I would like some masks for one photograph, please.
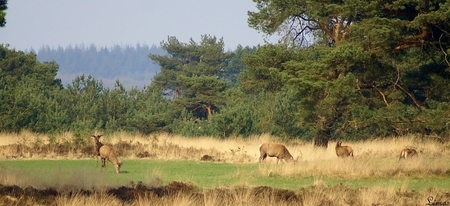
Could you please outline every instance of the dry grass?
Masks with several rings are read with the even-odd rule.
[[[213,160],[227,162],[244,163],[255,162],[259,157],[259,144],[268,141],[275,141],[275,137],[267,135],[256,136],[244,139],[240,138],[221,139],[209,137],[192,138],[188,138],[176,135],[162,134],[146,136],[142,136],[130,135],[122,133],[118,133],[102,139],[107,144],[117,144],[121,142],[138,142],[148,146],[147,148],[153,158],[160,159],[172,159],[199,160],[204,155],[208,155],[213,157]]]
[[[353,147],[355,158],[337,158],[334,148],[336,141],[330,141],[328,149],[318,149],[314,147],[312,142],[294,141],[284,143],[294,158],[300,157],[297,165],[286,164],[281,166],[274,166],[275,158],[267,158],[259,168],[259,174],[264,175],[272,175],[289,176],[293,175],[310,176],[319,176],[335,178],[352,178],[398,176],[441,174],[449,171],[448,159],[450,156],[449,143],[444,144],[431,140],[423,140],[412,135],[396,138],[388,138],[357,142],[346,142],[342,144]],[[113,146],[121,159],[145,158],[173,160],[200,160],[207,154],[207,160],[214,161],[236,163],[257,163],[259,156],[259,144],[266,142],[279,142],[275,137],[268,135],[253,136],[245,139],[241,138],[219,139],[210,137],[190,138],[167,134],[141,135],[132,135],[125,133],[116,133],[112,135],[106,135],[100,139],[104,144]],[[0,134],[0,158],[49,159],[80,159],[93,157],[93,147],[89,136],[85,140],[87,145],[82,147],[75,147],[73,134],[65,133],[52,141],[45,135],[24,132],[19,134]],[[407,147],[419,150],[419,158],[415,160],[398,160],[401,150]]]
[[[150,205],[160,206],[173,205],[187,206],[189,205],[212,206],[219,205],[223,206],[240,205],[278,205],[282,206],[286,205],[304,205],[306,206],[325,205],[425,205],[428,203],[444,202],[449,200],[450,194],[444,192],[431,189],[426,191],[408,191],[395,190],[391,188],[368,188],[354,189],[339,185],[335,186],[326,186],[318,184],[310,187],[303,188],[295,192],[286,190],[282,190],[265,187],[252,187],[239,186],[228,188],[218,188],[199,191],[188,191],[178,190],[162,196],[147,190],[129,190],[132,199],[122,199],[125,197],[105,192],[97,192],[87,193],[82,191],[56,195],[52,205],[70,206],[79,205],[106,205],[110,206],[117,205],[133,206]],[[33,198],[24,195],[18,198],[11,196],[3,196],[0,200],[9,203],[17,203],[9,205],[33,205]],[[433,201],[429,202],[430,195],[434,198]]]
[[[115,205],[119,206],[123,205],[122,201],[111,195],[109,195],[105,193],[96,193],[88,195],[84,195],[80,193],[76,193],[74,194],[57,196],[55,200],[55,204],[59,206],[73,206],[86,205],[107,206],[115,206]]]
[[[423,141],[419,140],[413,136],[399,138],[379,139],[369,141],[344,143],[352,147],[355,152],[355,157],[343,158],[337,158],[334,148],[335,142],[330,142],[328,149],[317,149],[313,147],[312,143],[288,147],[294,154],[300,154],[300,159],[298,164],[294,165],[285,165],[281,167],[275,167],[271,165],[260,166],[260,170],[261,175],[277,175],[286,176],[295,175],[353,179],[372,177],[370,178],[400,176],[408,176],[412,175],[416,176],[438,175],[449,172],[450,166],[447,161],[450,155],[449,147],[440,143],[432,141]],[[415,148],[419,153],[419,159],[399,160],[400,151],[406,147]]]
[[[355,152],[355,158],[337,158],[334,149],[336,142],[330,142],[327,149],[316,149],[311,142],[293,141],[285,144],[294,157],[299,157],[299,163],[294,166],[287,164],[280,167],[274,166],[275,158],[267,158],[258,171],[263,175],[268,174],[286,176],[294,175],[309,176],[319,176],[335,178],[353,178],[399,176],[416,176],[445,173],[449,171],[449,164],[444,164],[450,155],[449,147],[438,142],[420,140],[414,136],[407,136],[398,138],[377,139],[363,142],[346,142],[342,144],[351,146]],[[105,140],[111,144],[116,144],[120,142],[142,142],[147,145],[152,157],[158,159],[175,159],[198,160],[204,155],[212,156],[213,160],[234,163],[257,163],[259,156],[259,144],[266,142],[278,142],[275,137],[267,135],[255,136],[245,139],[236,138],[223,140],[212,138],[189,138],[164,134],[149,137],[143,136],[129,136],[125,134],[116,134]],[[401,150],[406,147],[415,148],[419,153],[419,158],[415,160],[398,160]],[[151,143],[146,144],[149,140]]]

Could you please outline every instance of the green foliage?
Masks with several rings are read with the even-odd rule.
[[[2,100],[0,105],[1,109],[0,115],[3,120],[0,124],[0,129],[4,131],[18,132],[24,129],[39,132],[53,131],[55,128],[51,125],[51,121],[55,121],[54,117],[47,113],[47,108],[54,103],[55,97],[61,88],[60,80],[55,79],[58,66],[55,62],[44,63],[40,63],[36,60],[36,56],[32,53],[25,54],[25,53],[7,49],[6,47],[0,46],[0,66],[1,70],[0,77],[0,95]]]
[[[229,81],[231,86],[233,87],[237,85],[238,79],[239,74],[244,70],[245,64],[243,59],[248,55],[250,55],[254,54],[257,49],[256,47],[243,47],[240,45],[238,45],[231,58],[227,66],[221,72],[220,76],[222,76],[224,80]]]
[[[0,1],[0,27],[4,27],[6,24],[6,14],[5,10],[7,10],[7,0],[2,0],[4,1]]]
[[[161,42],[161,47],[166,50],[168,55],[163,56],[159,55],[150,54],[149,57],[161,66],[161,71],[154,79],[151,83],[160,88],[173,92],[173,104],[178,106],[178,111],[185,110],[193,114],[195,118],[207,119],[211,117],[213,111],[217,111],[219,106],[224,104],[221,96],[223,91],[227,88],[228,84],[221,75],[223,70],[227,67],[228,62],[232,55],[228,52],[223,51],[224,44],[222,39],[218,40],[214,37],[204,35],[199,43],[192,40],[188,43],[181,43],[174,37],[169,37],[167,42]]]
[[[436,102],[448,102],[448,94],[436,87],[447,88],[449,76],[447,55],[450,23],[448,12],[449,2],[440,0],[432,1],[426,3],[413,0],[407,1],[297,1],[282,1],[278,0],[256,1],[258,11],[249,13],[249,25],[268,34],[276,32],[286,33],[285,37],[290,38],[299,46],[307,38],[314,37],[316,41],[313,46],[306,48],[297,48],[294,55],[280,62],[282,66],[270,66],[277,68],[280,72],[271,72],[270,67],[261,67],[261,62],[273,55],[266,55],[256,52],[260,58],[256,61],[247,61],[248,75],[244,70],[245,79],[242,83],[249,82],[255,88],[268,88],[263,84],[277,85],[276,91],[281,91],[288,87],[297,92],[298,117],[302,126],[315,133],[315,143],[319,146],[326,146],[329,138],[364,139],[379,135],[401,135],[407,133],[428,133],[438,131],[442,134],[445,123],[440,121],[437,125],[430,114],[430,106],[440,105]],[[442,120],[449,115],[444,112],[438,119]],[[277,61],[283,59],[276,56]],[[255,79],[259,81],[250,82]]]
[[[141,90],[134,88],[128,90],[117,80],[114,88],[104,88],[103,83],[92,76],[78,75],[65,90],[55,77],[59,66],[54,62],[38,63],[35,54],[11,51],[4,47],[0,48],[1,68],[0,95],[2,99],[0,117],[5,120],[0,123],[0,130],[17,132],[25,129],[37,132],[56,132],[72,131],[80,138],[93,132],[111,133],[117,131],[148,134],[161,131],[187,136],[211,136],[223,138],[238,136],[246,137],[266,133],[286,139],[298,138],[306,140],[314,140],[315,146],[327,146],[329,139],[366,140],[374,137],[402,135],[413,133],[449,136],[449,106],[450,64],[448,58],[450,34],[449,2],[441,0],[424,2],[415,0],[387,1],[383,0],[365,1],[254,0],[258,11],[249,12],[249,25],[267,34],[278,32],[286,34],[285,44],[267,45],[251,48],[239,46],[234,52],[224,52],[224,40],[206,35],[202,36],[200,42],[181,43],[173,36],[160,44],[165,53],[147,55],[162,68],[149,86]],[[84,144],[81,140],[75,144]]]
[[[132,95],[130,104],[134,106],[132,110],[127,113],[128,117],[125,121],[130,130],[142,133],[147,134],[154,132],[167,130],[167,127],[173,123],[173,119],[178,115],[172,111],[171,111],[168,99],[163,97],[161,91],[151,86],[150,87],[146,87],[144,91],[140,92],[136,90],[133,90],[130,95]],[[116,131],[115,127],[110,129],[111,132]]]
[[[284,63],[294,58],[295,52],[291,49],[289,49],[282,45],[265,45],[258,48],[255,53],[244,56],[244,62],[246,65],[245,69],[239,75],[239,85],[240,89],[249,94],[256,94],[262,91],[273,92],[281,91],[284,86],[286,80],[292,72],[289,69],[284,67]]]

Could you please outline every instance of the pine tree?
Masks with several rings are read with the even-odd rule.
[[[222,39],[219,40],[214,37],[204,35],[199,43],[192,40],[188,43],[181,43],[174,37],[169,37],[167,42],[161,42],[161,47],[167,51],[167,55],[156,55],[150,54],[149,57],[161,66],[161,72],[155,76],[152,83],[163,90],[172,94],[172,99],[175,105],[179,105],[178,110],[180,112],[184,109],[193,114],[195,118],[204,119],[211,118],[214,110],[217,110],[217,106],[223,104],[222,92],[227,88],[228,82],[223,79],[222,72],[227,65],[232,54],[223,50],[224,44]]]

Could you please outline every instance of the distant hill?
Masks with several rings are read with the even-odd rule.
[[[37,59],[42,62],[55,60],[59,66],[57,78],[61,79],[65,87],[68,84],[72,84],[72,80],[77,76],[82,74],[91,75],[96,79],[102,81],[104,87],[113,88],[117,79],[128,89],[134,86],[141,88],[145,85],[149,85],[154,75],[160,71],[160,66],[152,62],[148,55],[153,54],[164,55],[165,51],[161,47],[136,44],[135,46],[124,46],[116,45],[109,48],[103,47],[99,48],[94,45],[87,46],[81,45],[69,46],[65,48],[61,47],[51,48],[48,46],[43,47],[37,51]]]

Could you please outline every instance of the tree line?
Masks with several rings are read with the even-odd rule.
[[[0,46],[0,65],[2,69],[0,86],[2,102],[0,130],[18,132],[25,129],[37,132],[54,133],[71,131],[81,136],[94,131],[110,132],[121,131],[149,134],[161,131],[187,136],[213,136],[219,138],[238,136],[246,137],[266,133],[288,139],[297,138],[315,142],[316,146],[327,147],[329,139],[364,140],[372,138],[410,134],[436,135],[443,139],[449,138],[450,116],[450,74],[450,65],[447,55],[449,51],[450,26],[448,12],[450,5],[448,1],[376,1],[356,3],[352,1],[292,1],[288,4],[283,0],[256,1],[257,11],[249,13],[249,25],[265,33],[286,32],[283,43],[249,47],[238,46],[234,51],[224,51],[224,40],[208,35],[203,35],[200,41],[181,42],[175,37],[170,37],[160,45],[165,54],[148,54],[148,58],[160,66],[160,71],[153,77],[151,84],[142,89],[126,89],[120,81],[116,81],[114,88],[104,88],[102,82],[89,75],[78,75],[66,89],[56,77],[59,65],[55,62],[38,62],[35,54],[12,50]],[[313,37],[313,42],[304,43]]]
[[[88,46],[82,45],[68,46],[64,48],[60,46],[56,48],[52,48],[45,46],[37,50],[38,58],[39,62],[51,61],[55,61],[59,64],[58,76],[62,81],[64,85],[70,84],[75,77],[81,74],[90,75],[94,76],[98,79],[102,80],[104,86],[112,88],[116,79],[120,79],[123,85],[127,88],[136,87],[141,88],[145,85],[149,85],[152,78],[159,70],[159,65],[151,61],[147,56],[149,54],[164,54],[165,51],[159,47],[154,45],[150,46],[145,44],[137,44],[133,46],[129,45],[115,45],[111,47],[98,47],[93,44]]]

